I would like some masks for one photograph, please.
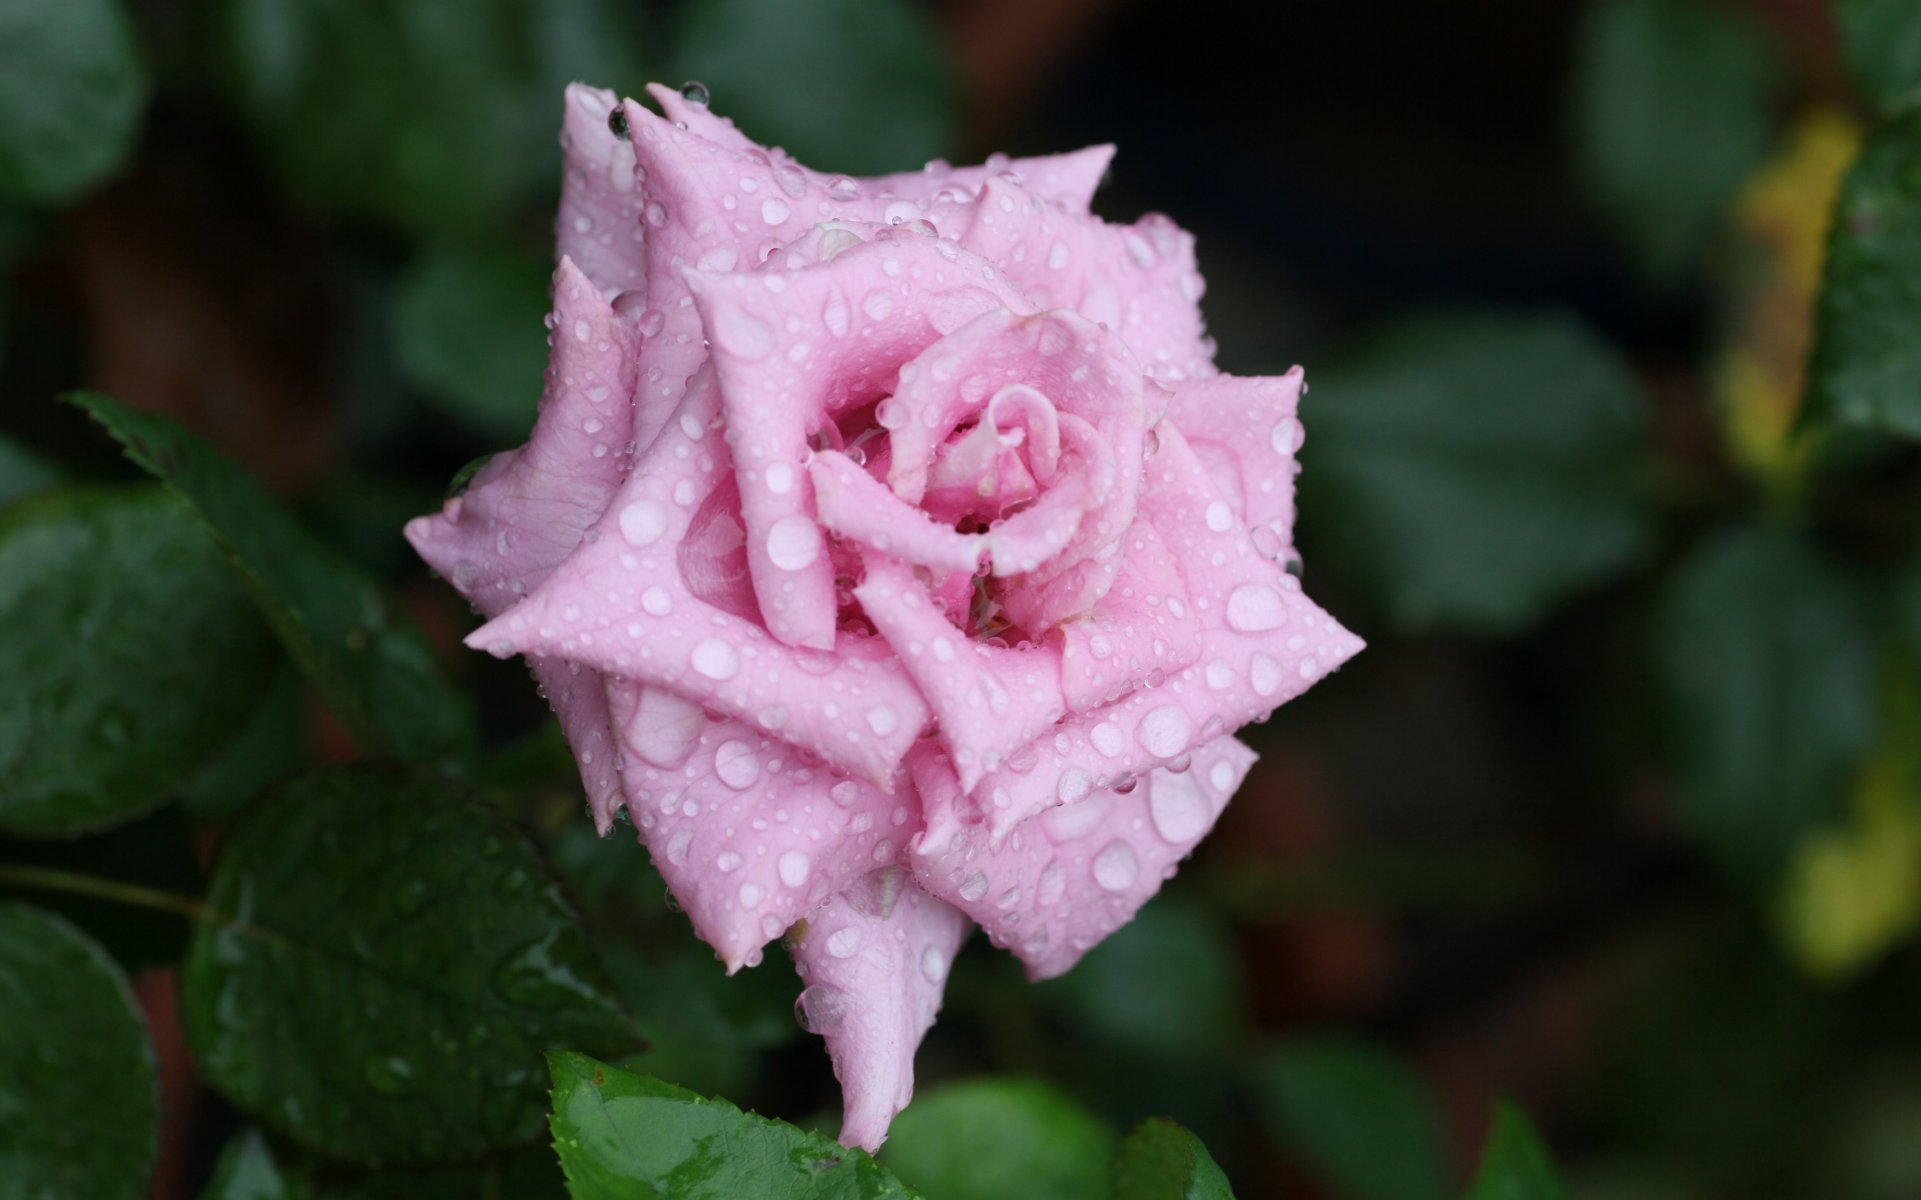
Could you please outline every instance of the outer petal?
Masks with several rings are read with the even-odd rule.
[[[1030,978],[1041,979],[1062,974],[1103,938],[1127,922],[1209,830],[1255,760],[1253,752],[1229,736],[1196,749],[1187,770],[1156,769],[1124,791],[1104,790],[1052,809],[1020,828],[996,848],[983,826],[953,823],[934,824],[910,846],[912,870],[922,887],[980,923],[995,944],[1012,950],[1027,965]],[[911,767],[930,809],[951,804],[959,788],[951,770],[936,751],[918,749]]]
[[[697,708],[677,713],[674,698],[615,681],[608,692],[625,754],[622,772],[629,812],[665,881],[702,939],[714,947],[730,972],[758,961],[759,948],[868,871],[897,861],[907,840],[920,828],[911,803],[812,763],[791,747],[733,721],[706,721]],[[681,741],[694,721],[692,739]]]
[[[1059,654],[1051,648],[997,648],[969,640],[947,617],[925,588],[901,563],[870,556],[865,578],[855,592],[866,614],[891,645],[936,715],[941,739],[968,788],[1004,757],[1050,728],[1067,710],[1061,691]]]
[[[972,926],[959,911],[923,893],[898,869],[873,872],[830,901],[797,929],[790,948],[805,986],[798,1004],[811,1029],[823,1035],[846,1101],[840,1142],[874,1151],[883,1143],[891,1118],[907,1105],[913,1093],[915,1051],[937,1014],[951,961]]]
[[[1199,661],[1155,688],[1137,690],[1113,704],[1073,716],[983,780],[972,792],[997,841],[1023,820],[1059,802],[1065,776],[1077,772],[1106,785],[1182,759],[1195,746],[1267,714],[1358,652],[1363,643],[1301,594],[1299,580],[1284,573],[1255,549],[1245,529],[1219,519],[1220,494],[1178,432],[1164,422],[1157,430],[1158,453],[1149,461],[1141,513],[1175,554],[1193,610]]]
[[[1161,382],[1211,376],[1213,353],[1197,307],[1204,285],[1194,263],[1193,238],[1164,217],[1152,215],[1129,227],[1113,226],[1092,217],[1066,211],[1021,186],[993,177],[983,186],[971,226],[962,237],[962,245],[1001,265],[1011,280],[1040,308],[1070,307],[1117,333],[1142,361],[1149,376]]]
[[[880,639],[844,635],[833,653],[790,648],[766,635],[746,589],[728,452],[716,421],[720,409],[710,371],[697,376],[678,414],[651,446],[583,545],[531,596],[468,637],[468,644],[503,657],[515,653],[549,654],[669,692],[772,733],[885,790],[929,714],[917,689]]]
[[[792,646],[825,647],[833,644],[835,612],[831,565],[825,555],[799,553],[798,547],[818,545],[811,480],[802,469],[811,433],[831,423],[835,413],[866,404],[892,387],[901,367],[948,330],[982,313],[1020,300],[1000,283],[990,265],[933,239],[911,234],[882,243],[855,245],[816,267],[732,276],[689,273],[696,309],[710,336],[735,467],[752,581],[769,633]]]
[[[1175,384],[1164,418],[1179,429],[1220,490],[1235,523],[1247,526],[1257,548],[1270,558],[1286,559],[1293,550],[1294,491],[1299,467],[1296,456],[1302,442],[1302,427],[1295,414],[1304,386],[1302,369],[1297,366],[1283,376],[1250,378],[1227,376]]]
[[[642,218],[645,199],[636,177],[634,148],[619,139],[609,127],[609,119],[620,103],[613,92],[575,83],[566,88],[562,132],[563,172],[556,230],[557,255],[575,261],[589,280],[609,298],[621,291],[638,290],[645,287],[647,259]]]
[[[631,429],[635,340],[590,281],[565,257],[555,275],[555,344],[538,421],[527,446],[495,456],[461,495],[449,500],[440,514],[410,521],[405,532],[418,553],[488,617],[499,615],[548,578],[603,512],[625,474],[627,459],[621,451]],[[556,660],[536,658],[529,663],[559,717],[575,754],[597,826],[605,833],[620,799],[608,717],[599,674]]]
[[[1150,522],[1140,520],[1125,534],[1116,580],[1084,619],[1065,622],[1049,636],[1061,653],[1063,690],[1069,710],[1080,713],[1109,703],[1137,685],[1181,671],[1196,662],[1200,653],[1189,597],[1177,563]]]

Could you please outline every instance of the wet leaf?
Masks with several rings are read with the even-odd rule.
[[[709,0],[682,6],[673,57],[681,76],[706,84],[715,107],[762,145],[782,145],[803,161],[828,172],[873,173],[914,169],[954,145],[956,108],[952,69],[936,29],[924,7],[899,0],[819,0],[802,6],[779,0]]]
[[[1646,276],[1659,285],[1674,286],[1696,272],[1705,246],[1735,188],[1767,147],[1780,75],[1774,55],[1754,26],[1727,7],[1691,0],[1607,0],[1590,8],[1578,38],[1573,108],[1578,164],[1602,211],[1621,232]]]
[[[739,1110],[725,1100],[706,1098],[648,1076],[612,1067],[579,1053],[557,1052],[549,1056],[553,1081],[552,1135],[575,1200],[910,1200],[915,1194],[864,1152],[845,1148],[820,1135]]]
[[[0,0],[0,197],[43,203],[68,199],[100,181],[120,164],[134,141],[148,88],[132,26],[117,0]]]
[[[1233,1193],[1224,1174],[1195,1135],[1168,1119],[1151,1119],[1136,1127],[1121,1144],[1113,1167],[1113,1200],[1233,1200]]]
[[[1270,1128],[1278,1140],[1326,1181],[1359,1200],[1437,1200],[1450,1194],[1439,1116],[1422,1082],[1397,1060],[1370,1044],[1347,1036],[1323,1035],[1294,1041],[1273,1053],[1259,1068],[1257,1077]]]
[[[1659,615],[1655,645],[1670,720],[1677,803],[1688,824],[1732,871],[1752,877],[1772,877],[1801,835],[1829,819],[1874,731],[1874,645],[1866,620],[1845,580],[1807,544],[1784,530],[1734,530],[1697,548],[1669,582]]]
[[[1308,523],[1308,565],[1363,589],[1405,630],[1445,627],[1492,633],[1517,633],[1562,598],[1633,563],[1647,542],[1649,512],[1639,484],[1647,404],[1636,382],[1605,343],[1570,318],[1480,313],[1409,318],[1384,330],[1346,363],[1317,376],[1303,405],[1302,512]]]
[[[1497,1108],[1494,1124],[1475,1179],[1465,1200],[1562,1200],[1565,1194],[1547,1151],[1524,1112],[1505,1100]]]
[[[70,835],[104,828],[151,808],[171,795],[233,738],[271,677],[275,656],[272,638],[188,506],[157,488],[59,491],[22,501],[0,514],[0,677],[8,681],[0,690],[0,829],[37,836]]]
[[[8,438],[0,436],[0,507],[15,500],[52,487],[61,480],[59,469],[28,448]]]
[[[472,752],[474,733],[469,703],[443,679],[425,642],[368,578],[299,525],[238,467],[165,416],[128,408],[98,393],[75,393],[67,398],[95,418],[124,447],[129,457],[189,501],[230,561],[282,643],[366,752],[390,752],[412,761],[457,762]]]
[[[201,873],[179,811],[169,806],[100,835],[67,840],[28,840],[0,837],[0,873],[8,866],[73,873],[191,900],[202,892]],[[178,961],[185,948],[190,927],[187,918],[179,912],[118,900],[85,895],[30,880],[0,883],[0,900],[22,900],[72,921],[81,931],[101,944],[126,971]]]
[[[1921,114],[1911,114],[1874,130],[1845,181],[1831,227],[1818,312],[1808,408],[1808,415],[1921,438],[1921,343],[1911,334],[1921,318],[1921,175]]]
[[[948,1085],[921,1095],[894,1120],[883,1158],[905,1180],[939,1200],[987,1200],[1020,1195],[1048,1196],[1054,1200],[1104,1200],[1108,1193],[1109,1163],[1115,1144],[1114,1132],[1067,1096],[1038,1080],[983,1078]]]
[[[358,767],[305,776],[270,793],[227,834],[207,898],[217,916],[197,929],[182,976],[184,1023],[202,1073],[235,1103],[281,1134],[326,1154],[369,1164],[462,1161],[536,1136],[543,1112],[543,1050],[562,1045],[613,1055],[636,1048],[638,1040],[568,903],[532,845],[492,810],[458,797],[433,776],[395,768]]]
[[[155,1149],[159,1118],[153,1052],[126,978],[102,949],[62,919],[27,905],[0,902],[0,1196],[10,1200],[57,1197],[61,1200],[119,1200],[144,1194]]]

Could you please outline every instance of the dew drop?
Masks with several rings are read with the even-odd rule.
[[[782,854],[776,864],[779,877],[784,885],[791,888],[798,888],[804,885],[810,875],[811,863],[809,856],[804,852],[797,850],[791,850]]]
[[[1149,813],[1153,826],[1162,838],[1172,844],[1183,845],[1196,841],[1207,831],[1212,815],[1207,801],[1191,773],[1153,776],[1149,785]]]
[[[693,650],[691,661],[694,670],[709,679],[720,681],[732,678],[740,668],[738,654],[730,644],[717,638],[710,638],[697,645]]]
[[[747,743],[736,739],[723,742],[715,751],[714,768],[716,776],[726,785],[736,790],[744,790],[756,782],[760,774],[760,762],[758,752]]]
[[[1181,708],[1169,705],[1154,709],[1143,716],[1135,733],[1141,744],[1149,753],[1161,758],[1172,758],[1188,747],[1192,729],[1191,720]]]
[[[833,957],[843,959],[852,957],[858,950],[863,939],[863,932],[859,927],[850,925],[842,928],[827,937],[825,944],[826,952]]]
[[[621,532],[626,541],[632,546],[641,547],[652,544],[665,532],[667,524],[667,513],[663,506],[653,500],[640,500],[629,504],[620,512],[619,523]]]
[[[1278,592],[1264,584],[1244,584],[1233,591],[1228,597],[1225,618],[1230,628],[1245,633],[1257,633],[1274,629],[1284,624],[1287,618],[1286,608]]]
[[[1139,873],[1139,860],[1132,846],[1124,840],[1117,838],[1106,845],[1094,858],[1092,870],[1096,883],[1105,890],[1112,892],[1122,891],[1134,883]]]
[[[704,107],[709,105],[711,97],[710,92],[706,85],[696,80],[689,80],[681,85],[679,90],[682,97],[690,103]]]
[[[796,571],[812,565],[818,558],[822,547],[822,541],[818,528],[812,519],[802,514],[794,514],[776,521],[769,529],[766,539],[766,550],[771,563],[781,570]]]

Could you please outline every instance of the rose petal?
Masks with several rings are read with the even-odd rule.
[[[562,131],[563,165],[560,203],[555,227],[557,256],[572,259],[590,281],[608,297],[623,291],[640,291],[646,284],[647,257],[642,222],[645,197],[636,178],[634,149],[615,135],[608,122],[620,103],[614,92],[575,83],[566,88]]]
[[[688,556],[688,536],[714,490],[729,485],[727,447],[714,420],[720,412],[711,370],[704,370],[692,383],[679,411],[639,462],[589,538],[536,592],[468,637],[467,644],[502,657],[521,652],[557,656],[629,680],[659,687],[786,739],[885,791],[929,714],[917,688],[880,639],[842,635],[832,653],[791,648],[769,637],[758,620],[713,602],[732,598],[696,592],[688,564],[711,565],[707,555]]]
[[[1151,523],[1180,566],[1194,615],[1199,660],[1153,689],[1136,690],[1114,704],[1070,716],[1034,746],[1035,764],[1021,771],[1006,763],[971,790],[976,807],[997,841],[1020,822],[1058,803],[1064,775],[1080,771],[1097,781],[1125,779],[1178,759],[1195,745],[1261,717],[1300,693],[1361,649],[1363,643],[1301,594],[1299,580],[1282,572],[1254,548],[1244,527],[1213,528],[1205,515],[1221,496],[1177,430],[1165,423],[1157,428],[1158,453],[1148,462],[1140,515]]]
[[[1257,547],[1270,559],[1285,560],[1293,555],[1294,482],[1299,470],[1296,454],[1302,442],[1302,429],[1296,413],[1303,386],[1303,372],[1297,365],[1284,376],[1251,378],[1227,376],[1175,384],[1165,419],[1177,426],[1220,489],[1233,521],[1249,528]]]
[[[929,517],[925,512],[906,503],[843,454],[825,450],[815,455],[809,466],[819,523],[838,535],[878,553],[937,570],[973,574],[985,550],[984,539],[978,534],[961,534]]]
[[[901,563],[876,556],[867,560],[866,577],[854,592],[865,613],[891,645],[936,716],[941,740],[968,788],[1009,753],[1050,729],[1067,709],[1061,693],[1059,652],[1043,646],[1016,650],[971,641],[951,623],[920,582]]]
[[[625,753],[622,774],[628,811],[665,882],[702,939],[714,947],[730,973],[758,960],[759,948],[867,872],[897,861],[905,844],[921,827],[910,802],[805,760],[793,748],[734,721],[708,721],[691,705],[692,738],[678,754],[674,743],[690,724],[668,720],[673,702],[661,703],[659,691],[616,682],[607,690]]]
[[[910,845],[910,866],[920,886],[979,922],[996,945],[1011,950],[1025,962],[1031,979],[1046,979],[1067,971],[1087,951],[1131,918],[1211,828],[1255,759],[1254,753],[1231,737],[1222,737],[1194,750],[1188,770],[1155,769],[1124,791],[1090,791],[1019,827],[996,847],[984,826],[960,823],[933,825]],[[930,747],[922,747],[909,760],[917,788],[934,804],[952,808],[960,788],[949,763]]]
[[[806,984],[797,1006],[813,1030],[823,1036],[845,1097],[841,1143],[876,1152],[884,1140],[892,1118],[908,1104],[914,1090],[914,1053],[938,1012],[950,964],[972,926],[960,912],[920,891],[899,868],[875,872],[858,881],[807,919],[790,944],[798,973]]]
[[[439,514],[414,519],[404,531],[417,553],[488,617],[497,616],[542,583],[579,544],[615,492],[625,472],[625,457],[616,451],[630,436],[634,338],[588,279],[569,258],[562,258],[554,278],[556,344],[537,423],[527,446],[495,456]],[[529,665],[558,715],[577,760],[597,827],[605,834],[620,797],[600,675],[571,664],[536,658]]]
[[[783,563],[772,550],[781,538],[812,523],[812,483],[803,470],[810,433],[832,423],[834,414],[869,403],[891,385],[901,366],[941,336],[932,311],[937,303],[966,305],[969,316],[1019,299],[995,282],[991,266],[958,252],[950,262],[930,238],[910,237],[854,247],[823,264],[799,270],[730,276],[689,273],[695,309],[710,337],[740,495],[752,580],[769,633],[792,646],[831,647],[836,617],[831,568],[825,556]]]
[[[1155,678],[1175,674],[1199,660],[1199,646],[1191,601],[1175,560],[1150,522],[1133,525],[1125,536],[1117,579],[1084,619],[1064,622],[1050,635],[1061,654],[1063,691],[1069,711],[1079,713],[1111,703],[1127,690]]]
[[[986,181],[961,244],[1002,266],[1011,281],[1040,309],[1070,308],[1113,331],[1133,349],[1152,379],[1167,381],[1209,377],[1215,372],[1197,303],[1205,287],[1195,266],[1192,236],[1157,214],[1125,228],[1058,207],[1030,190],[997,177]]]

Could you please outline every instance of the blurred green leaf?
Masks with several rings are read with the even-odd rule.
[[[1657,663],[1671,718],[1677,803],[1690,826],[1731,870],[1772,877],[1802,834],[1830,818],[1874,732],[1874,641],[1847,582],[1797,536],[1777,529],[1740,529],[1699,545],[1666,586],[1655,634]]]
[[[568,903],[532,845],[490,809],[458,797],[432,775],[362,766],[311,775],[275,790],[228,832],[207,898],[212,917],[197,928],[182,979],[184,1023],[202,1073],[242,1108],[283,1134],[324,1153],[369,1164],[459,1161],[534,1137],[541,1125],[543,1049],[573,1045],[609,1055],[634,1048],[638,1040]]]
[[[221,1152],[210,1181],[199,1200],[313,1200],[314,1192],[304,1179],[283,1170],[266,1139],[257,1129],[249,1129],[228,1142]]]
[[[0,197],[44,203],[66,200],[96,184],[122,163],[136,135],[148,85],[132,27],[117,0],[0,0]]]
[[[1257,1077],[1269,1124],[1277,1140],[1333,1186],[1361,1200],[1438,1200],[1450,1193],[1439,1116],[1422,1082],[1397,1060],[1369,1043],[1348,1036],[1328,1034],[1295,1040],[1274,1052],[1258,1069]]]
[[[1621,230],[1646,276],[1659,285],[1672,286],[1692,275],[1733,191],[1768,146],[1780,73],[1773,53],[1752,23],[1726,7],[1693,0],[1608,0],[1590,7],[1579,34],[1574,67],[1573,114],[1578,167],[1605,215]]]
[[[1921,438],[1921,340],[1913,337],[1921,313],[1921,189],[1921,114],[1912,114],[1874,130],[1844,183],[1831,228],[1817,316],[1816,342],[1811,361],[1807,415]]]
[[[292,519],[245,472],[165,416],[128,408],[98,393],[74,393],[67,398],[93,416],[124,447],[129,457],[188,500],[228,557],[275,632],[361,746],[370,753],[389,751],[409,760],[453,763],[471,753],[475,736],[469,703],[440,674],[430,649],[372,582]]]
[[[393,331],[400,368],[440,411],[466,425],[503,440],[521,441],[533,424],[547,357],[543,321],[548,309],[551,266],[542,258],[496,249],[482,251],[441,247],[420,258],[401,282],[393,313]]]
[[[308,754],[309,694],[299,673],[285,660],[233,739],[203,769],[180,788],[179,795],[183,809],[196,821],[216,821],[232,816],[267,787],[289,777],[306,765]]]
[[[185,825],[176,809],[166,808],[97,836],[62,841],[31,841],[0,838],[0,872],[11,866],[84,874],[184,897],[199,896],[203,881]],[[187,944],[188,924],[180,913],[38,886],[30,879],[19,885],[0,882],[0,900],[23,899],[65,918],[102,945],[125,970],[132,971],[178,960]]]
[[[1108,1193],[1109,1166],[1116,1139],[1112,1130],[1062,1093],[1039,1081],[996,1077],[952,1083],[920,1096],[893,1121],[884,1161],[904,1179],[936,1200],[997,1200],[1012,1196],[1043,1196],[1055,1200],[1104,1200]]]
[[[110,826],[162,802],[233,737],[273,674],[273,640],[187,505],[156,487],[117,491],[78,490],[49,493],[15,504],[0,515],[0,677],[8,681],[0,690],[0,828],[37,836],[77,834]]]
[[[144,1194],[156,1144],[159,1118],[153,1055],[139,1011],[124,975],[101,949],[65,921],[21,903],[0,903],[0,1200],[115,1200]]]
[[[782,145],[797,157],[825,171],[873,173],[911,169],[948,150],[955,143],[956,105],[953,71],[938,32],[925,7],[902,0],[818,0],[804,5],[781,0],[701,0],[681,6],[673,57],[680,75],[707,85],[715,107],[763,145]]]
[[[1525,1113],[1510,1102],[1503,1101],[1497,1108],[1493,1127],[1475,1179],[1465,1200],[1562,1200],[1565,1194],[1550,1157]]]
[[[916,1195],[864,1152],[842,1147],[821,1135],[741,1111],[723,1099],[709,1099],[645,1075],[621,1070],[575,1052],[549,1054],[553,1080],[552,1133],[574,1200],[862,1200]]]
[[[1647,540],[1648,513],[1638,482],[1647,405],[1634,379],[1603,342],[1570,318],[1460,313],[1417,317],[1391,325],[1340,368],[1320,375],[1302,408],[1307,434],[1300,485],[1314,553],[1340,578],[1362,587],[1403,628],[1453,627],[1489,633],[1517,633],[1565,595],[1621,569],[1639,556]]]
[[[1038,995],[1064,1013],[1078,1030],[1128,1047],[1155,1051],[1174,1057],[1217,1055],[1232,1050],[1246,1026],[1238,952],[1214,915],[1202,908],[1170,898],[1142,908],[1135,919],[1086,954],[1073,971],[1039,986]]]
[[[389,222],[415,233],[473,232],[494,223],[515,201],[557,183],[560,165],[556,142],[564,86],[575,78],[629,90],[639,87],[637,13],[619,0],[485,0],[455,5],[410,3],[405,0],[226,0],[221,32],[237,100],[300,199]]]
[[[1862,92],[1883,112],[1892,114],[1910,107],[1921,95],[1921,7],[1908,0],[1839,0],[1836,7],[1847,64]]]
[[[60,482],[61,474],[58,468],[27,448],[5,437],[0,435],[0,506],[38,491],[48,489]]]
[[[1225,1176],[1196,1136],[1176,1123],[1163,1119],[1151,1119],[1136,1127],[1122,1143],[1116,1155],[1113,1172],[1113,1200],[1233,1200],[1233,1193]]]

